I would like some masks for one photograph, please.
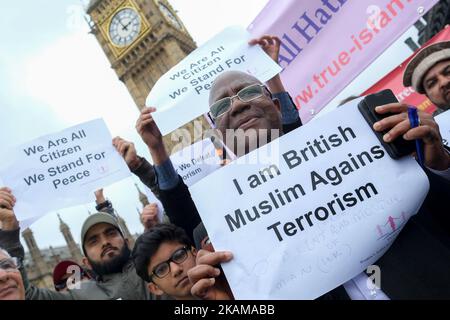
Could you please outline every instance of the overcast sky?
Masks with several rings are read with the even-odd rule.
[[[7,148],[88,120],[100,117],[104,118],[113,136],[120,135],[135,142],[140,155],[148,156],[147,150],[135,132],[134,125],[138,115],[138,111],[126,88],[118,79],[94,36],[90,34],[83,17],[83,0],[16,0],[12,1],[1,1],[0,10],[3,14],[0,23],[2,38],[0,45],[0,136],[1,152]],[[199,0],[170,0],[198,46],[227,26],[238,25],[246,27],[266,4],[267,0],[229,0],[225,1]],[[361,92],[406,58],[411,53],[400,40],[394,47],[387,52],[356,81],[339,95],[329,106],[334,106],[336,102],[349,95]],[[105,189],[105,193],[112,201],[120,215],[124,217],[133,233],[142,231],[136,210],[140,205],[133,184],[138,182],[138,178],[130,178]],[[35,223],[32,228],[40,247],[64,245],[65,241],[59,231],[59,224],[55,211]],[[88,214],[88,210],[94,211],[94,203],[58,211],[70,227],[75,239],[79,239],[81,224]],[[417,33],[412,28],[403,38]]]

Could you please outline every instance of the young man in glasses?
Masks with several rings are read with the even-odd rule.
[[[25,290],[21,274],[19,270],[17,258],[13,258],[8,254],[6,250],[0,248],[0,300],[25,300]]]
[[[165,294],[177,300],[191,300],[195,298],[191,293],[192,284],[190,283],[187,272],[195,266],[197,253],[185,231],[179,227],[171,224],[158,224],[143,234],[137,239],[132,255],[137,273],[144,281],[148,282],[148,290],[153,294],[157,296],[161,296]]]

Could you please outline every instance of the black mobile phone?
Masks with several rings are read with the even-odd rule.
[[[401,136],[389,143],[387,143],[383,140],[383,136],[389,131],[375,132],[373,128],[374,123],[392,115],[391,113],[385,114],[379,114],[375,111],[375,107],[391,103],[398,103],[397,99],[391,90],[387,89],[367,96],[358,104],[358,108],[379,140],[390,156],[394,159],[398,159],[406,155],[409,155],[415,151],[415,145],[414,141],[407,141]]]

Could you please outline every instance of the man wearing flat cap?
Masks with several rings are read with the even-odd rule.
[[[429,45],[418,52],[408,65],[404,73],[403,81],[404,87],[413,87],[415,91],[421,94],[425,94],[429,98],[431,102],[438,107],[433,116],[450,109],[450,40]]]

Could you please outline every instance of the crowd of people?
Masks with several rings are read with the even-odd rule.
[[[151,106],[142,110],[136,125],[137,132],[149,149],[153,164],[137,154],[134,144],[119,137],[113,138],[113,144],[134,174],[147,186],[163,204],[166,220],[159,223],[156,205],[150,205],[140,214],[144,232],[137,240],[132,250],[122,232],[112,209],[112,204],[97,194],[97,213],[90,215],[83,224],[80,239],[84,257],[82,266],[74,262],[63,261],[54,270],[55,290],[38,288],[29,283],[23,264],[24,250],[20,242],[20,229],[14,210],[16,199],[9,187],[0,188],[0,299],[128,299],[143,300],[174,299],[178,300],[201,299],[235,299],[220,265],[233,260],[233,252],[215,251],[187,187],[175,170],[163,142],[162,136],[151,114],[157,110]],[[422,139],[424,147],[424,169],[430,181],[430,191],[418,214],[411,218],[392,246],[376,264],[380,266],[384,281],[376,299],[450,298],[450,273],[446,270],[450,265],[450,218],[447,211],[450,186],[450,151],[443,145],[438,126],[432,115],[419,111],[421,126],[410,128],[406,104],[396,103],[377,107],[376,112],[390,116],[374,124],[373,130],[385,133],[384,140],[389,143],[402,136],[406,140]],[[264,84],[254,77],[238,71],[228,71],[217,77],[210,91],[210,115],[223,140],[224,156],[230,159],[242,156],[301,126],[299,114],[278,75]],[[438,108],[438,113],[450,109],[450,41],[432,45],[420,51],[410,63],[404,75],[405,86],[412,86],[417,92],[425,94]],[[365,278],[358,277],[329,292],[318,299],[369,299]],[[260,46],[277,62],[281,42],[277,37],[265,36],[250,43]],[[255,129],[258,134],[241,137],[237,134]],[[258,139],[262,131],[267,135],[266,139]],[[279,130],[278,136],[271,135],[272,130]]]

